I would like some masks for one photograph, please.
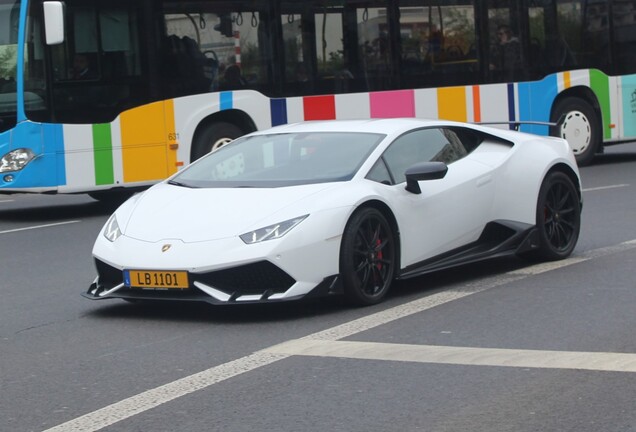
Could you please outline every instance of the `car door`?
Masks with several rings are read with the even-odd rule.
[[[486,225],[490,221],[494,196],[493,168],[472,159],[468,156],[479,144],[479,137],[471,131],[454,127],[450,128],[431,128],[412,131],[397,138],[385,152],[380,161],[391,176],[394,192],[391,197],[400,229],[401,247],[401,263],[403,268],[422,262],[476,241]],[[447,163],[448,171],[443,179],[420,182],[421,194],[415,194],[405,190],[405,170],[417,162],[438,161]]]

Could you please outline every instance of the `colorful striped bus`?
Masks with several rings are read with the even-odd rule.
[[[636,139],[636,0],[308,0],[303,2],[280,0],[68,0],[64,1],[0,0],[0,193],[88,193],[96,199],[111,199],[117,191],[132,192],[168,177],[193,160],[243,134],[284,123],[326,119],[421,117],[496,124],[532,133],[566,137],[582,166],[589,163],[605,146]]]

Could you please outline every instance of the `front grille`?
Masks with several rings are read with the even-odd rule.
[[[200,274],[190,273],[190,289],[182,290],[146,290],[124,287],[118,290],[114,296],[128,297],[169,298],[193,298],[204,294],[192,285],[195,280],[231,295],[235,298],[244,295],[269,295],[277,293],[284,293],[296,282],[292,277],[276,266],[268,261],[262,261],[256,263]],[[99,278],[98,291],[108,290],[123,283],[123,272],[95,258],[95,264]]]
[[[114,286],[123,283],[123,275],[122,271],[107,264],[95,258],[95,264],[99,278],[100,285],[109,286]]]
[[[204,274],[197,274],[191,275],[193,279],[222,291],[228,294],[243,295],[255,294],[260,295],[267,292],[272,293],[282,293],[286,291],[296,282],[293,278],[278,267],[268,261],[259,262],[227,269],[212,272]]]

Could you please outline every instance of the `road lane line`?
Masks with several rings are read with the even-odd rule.
[[[320,357],[357,359],[387,361],[480,366],[563,369],[618,372],[636,372],[636,354],[622,353],[553,351],[482,348],[381,343],[371,342],[339,341],[297,339],[270,348],[265,351],[273,354]]]
[[[252,353],[247,356],[205,370],[133,396],[46,430],[42,432],[94,432],[178,398],[247,372],[269,365],[297,354],[277,352],[284,343]],[[324,330],[290,342],[292,344],[301,342],[311,344],[317,341],[335,342],[341,339],[456,300],[541,273],[576,264],[592,259],[630,250],[636,249],[636,239],[616,245],[589,251],[562,261],[540,264],[490,277],[437,293]],[[525,353],[532,353],[532,351],[510,350]],[[560,355],[559,360],[564,361],[564,356]],[[616,358],[627,364],[623,358]],[[586,361],[591,364],[589,356]],[[610,359],[603,356],[604,361]]]
[[[13,202],[16,200],[10,199],[6,200],[0,200],[0,203],[6,203]]]
[[[53,227],[57,226],[70,224],[82,222],[79,220],[70,220],[72,221],[67,221],[63,222],[47,224],[27,227],[20,228],[8,230],[0,231],[0,234],[4,234],[17,232],[44,228]]]
[[[209,369],[183,378],[131,397],[47,430],[44,432],[86,432],[97,431],[118,422],[151,409],[175,399],[205,388],[228,379],[273,363],[291,356],[263,352],[259,351],[253,354]]]
[[[600,186],[602,187],[586,188],[582,189],[583,192],[597,191],[617,188],[628,187],[631,185],[627,184],[615,184],[617,185]]]

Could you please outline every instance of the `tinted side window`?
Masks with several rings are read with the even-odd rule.
[[[457,132],[470,137],[475,138],[470,134],[463,134],[461,130],[456,131],[444,128],[436,128],[434,129],[423,129],[407,133],[398,138],[386,151],[383,156],[389,170],[396,184],[406,181],[404,174],[407,168],[419,162],[438,161],[450,164],[464,157],[476,147],[476,140],[469,140],[465,143]]]
[[[394,184],[385,162],[381,157],[369,172],[366,178],[373,181],[389,185]]]

